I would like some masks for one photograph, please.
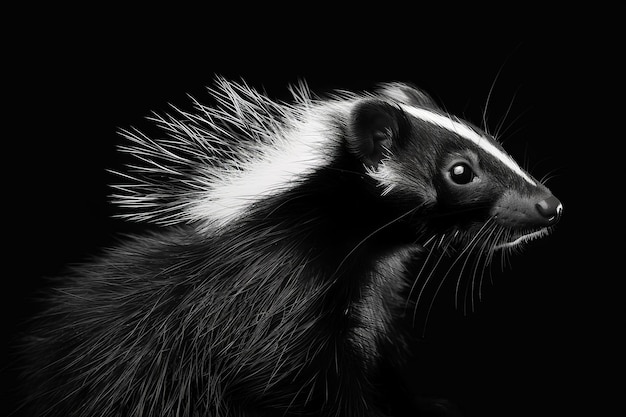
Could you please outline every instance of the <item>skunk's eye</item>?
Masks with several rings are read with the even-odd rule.
[[[475,177],[475,175],[473,171],[469,165],[465,163],[457,163],[451,167],[449,171],[450,177],[453,182],[459,185],[464,185],[472,182]]]

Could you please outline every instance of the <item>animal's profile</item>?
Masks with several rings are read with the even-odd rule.
[[[562,205],[549,189],[521,168],[488,133],[441,110],[426,94],[408,84],[388,83],[369,93],[342,92],[315,98],[303,84],[293,88],[293,103],[276,102],[245,85],[218,79],[212,92],[217,104],[211,107],[195,102],[194,110],[153,117],[161,135],[150,137],[132,129],[122,131],[128,143],[121,149],[135,160],[122,172],[114,199],[130,220],[156,223],[163,227],[157,233],[135,236],[57,279],[46,310],[39,315],[24,343],[25,385],[30,391],[27,402],[37,416],[387,416],[390,411],[381,389],[380,373],[403,363],[405,344],[399,319],[405,313],[409,293],[429,253],[427,246],[448,247],[490,258],[495,251],[506,251],[549,233],[562,214]]]

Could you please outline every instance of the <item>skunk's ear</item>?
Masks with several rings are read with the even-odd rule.
[[[350,115],[347,139],[347,144],[349,151],[360,159],[366,165],[372,168],[376,168],[383,158],[388,155],[392,145],[399,138],[400,128],[404,119],[404,115],[401,109],[378,99],[365,99],[355,105]]]

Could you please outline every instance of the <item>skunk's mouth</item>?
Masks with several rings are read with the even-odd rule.
[[[551,233],[554,227],[562,217],[563,207],[562,203],[545,189],[537,189],[538,196],[522,195],[512,190],[506,191],[494,205],[491,211],[491,216],[503,227],[502,232],[496,236],[493,250],[517,248],[528,242],[541,238]]]
[[[513,248],[525,243],[541,238],[550,234],[553,228],[551,227],[544,227],[537,230],[514,233],[504,238],[502,243],[500,243],[494,246],[494,250],[504,249],[509,248]]]

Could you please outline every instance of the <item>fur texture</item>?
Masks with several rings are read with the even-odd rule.
[[[429,283],[435,251],[446,252],[455,245],[463,256],[477,255],[488,263],[497,247],[506,250],[549,231],[562,212],[553,201],[537,213],[533,204],[547,201],[550,191],[518,167],[494,139],[472,126],[442,113],[427,95],[406,84],[388,83],[373,93],[340,93],[315,99],[303,83],[293,89],[294,103],[276,103],[245,85],[218,79],[213,94],[218,104],[211,108],[195,102],[194,111],[152,117],[163,135],[151,138],[133,129],[122,132],[129,142],[121,149],[135,159],[120,176],[127,182],[116,186],[115,202],[125,209],[126,219],[159,223],[164,229],[154,234],[134,237],[59,279],[47,310],[38,318],[24,343],[27,403],[38,416],[386,416],[389,408],[381,389],[381,372],[402,363],[404,340],[400,322],[411,291],[419,304],[422,293],[414,286],[420,276],[423,287]]]

